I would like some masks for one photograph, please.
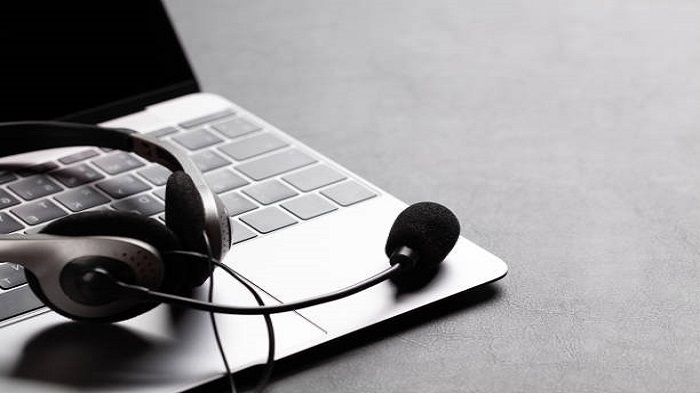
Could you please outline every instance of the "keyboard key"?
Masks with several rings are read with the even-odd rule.
[[[18,286],[27,282],[25,277],[24,270],[20,265],[9,263],[0,263],[0,288],[7,290]]]
[[[217,168],[231,164],[228,160],[216,153],[209,150],[208,150],[195,154],[190,157],[200,171],[204,173]]]
[[[11,212],[18,216],[21,220],[30,225],[36,225],[67,215],[66,212],[48,199],[44,199],[39,201],[24,204],[11,210]]]
[[[235,219],[230,219],[230,225],[232,233],[232,243],[235,244],[251,239],[258,235],[253,231]]]
[[[7,214],[0,212],[0,234],[8,234],[22,229],[24,226],[14,219]]]
[[[17,199],[6,191],[2,189],[0,189],[0,209],[2,209],[15,205],[19,203],[19,200]]]
[[[285,213],[280,209],[274,206],[272,206],[248,214],[241,217],[241,220],[252,227],[259,232],[264,234],[295,224],[297,221],[291,216]]]
[[[200,125],[206,123],[220,119],[231,115],[235,113],[232,109],[226,109],[221,111],[220,111],[199,117],[189,120],[180,123],[179,126],[183,128],[192,128]]]
[[[59,185],[50,180],[46,175],[37,175],[15,183],[8,186],[11,190],[17,194],[22,198],[26,200],[32,200],[61,191],[62,189]]]
[[[25,230],[24,233],[30,235],[37,234],[41,232],[44,228],[47,225],[39,225],[37,226],[31,227]]]
[[[93,160],[92,162],[104,171],[112,175],[119,174],[145,165],[142,161],[129,153],[120,151],[98,159]]]
[[[25,177],[37,174],[45,173],[58,168],[58,164],[54,162],[46,162],[18,170],[17,173],[21,176]]]
[[[0,320],[4,320],[43,307],[43,303],[35,296],[29,286],[23,286],[4,293],[0,297]]]
[[[87,186],[65,192],[55,197],[55,199],[67,208],[74,212],[86,210],[109,202],[109,199],[91,187]]]
[[[213,192],[218,194],[238,188],[250,184],[247,180],[228,169],[225,169],[209,173],[205,175],[205,179]]]
[[[133,195],[149,189],[150,187],[148,184],[130,174],[122,175],[122,176],[105,180],[96,184],[98,188],[99,188],[114,198],[121,198]]]
[[[172,127],[167,127],[152,131],[146,133],[146,135],[156,138],[160,138],[177,133],[178,131],[176,128]]]
[[[3,184],[11,181],[16,179],[18,177],[13,173],[11,172],[6,170],[2,170],[1,172],[0,170],[0,184]]]
[[[64,185],[71,188],[104,178],[104,176],[96,170],[87,164],[78,165],[62,169],[51,173],[52,176]]]
[[[187,149],[193,151],[222,142],[222,139],[221,139],[212,133],[204,129],[199,129],[197,130],[191,131],[177,135],[173,139]]]
[[[89,149],[90,150],[85,150],[60,158],[58,161],[66,165],[70,164],[90,158],[91,158],[96,156],[100,154],[95,150]]]
[[[322,164],[321,165],[317,165],[283,177],[283,179],[300,190],[306,192],[346,179],[346,176]]]
[[[273,179],[268,181],[251,186],[243,190],[243,192],[258,202],[264,205],[268,205],[294,196],[299,194],[294,190],[277,180]]]
[[[246,198],[242,196],[236,192],[226,194],[222,195],[221,194],[220,198],[224,205],[229,216],[235,216],[252,210],[257,208],[257,205]]]
[[[212,124],[212,128],[229,138],[233,139],[252,132],[257,131],[263,128],[253,122],[242,117],[236,117],[229,120],[213,125]]]
[[[141,195],[121,200],[112,204],[113,208],[119,211],[125,211],[137,213],[143,215],[148,216],[160,213],[165,210],[165,205],[154,197],[147,194],[143,194]]]
[[[281,206],[303,220],[307,220],[330,212],[338,209],[326,199],[316,194],[307,194],[300,197],[284,203]]]
[[[370,190],[354,181],[347,181],[321,191],[322,194],[343,206],[348,206],[374,197],[376,194]]]
[[[154,196],[155,195],[162,200],[165,200],[165,196],[166,190],[164,186],[153,191]]]
[[[255,180],[262,180],[316,162],[314,158],[296,149],[290,149],[249,162],[237,166],[236,169]]]
[[[165,185],[168,179],[171,174],[171,171],[161,165],[155,164],[137,172],[139,175],[143,176],[147,180],[154,185],[158,186]]]
[[[241,161],[265,153],[279,149],[288,145],[287,142],[272,134],[268,133],[264,133],[242,140],[230,143],[219,148],[222,151],[231,157],[239,161]]]

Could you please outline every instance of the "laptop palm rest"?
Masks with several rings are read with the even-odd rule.
[[[406,205],[386,194],[373,199],[305,224],[294,231],[280,233],[281,240],[272,236],[257,240],[262,243],[269,241],[274,245],[274,252],[263,259],[254,255],[261,245],[248,249],[244,245],[235,250],[231,258],[234,268],[268,293],[284,303],[336,290],[364,279],[390,266],[384,250],[387,235],[394,219]],[[327,338],[334,337],[373,324],[503,276],[507,269],[504,263],[461,237],[456,247],[443,264],[435,277],[422,289],[408,293],[399,293],[393,283],[385,282],[370,289],[337,301],[298,311],[330,334]]]

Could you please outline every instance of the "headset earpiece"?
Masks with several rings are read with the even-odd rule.
[[[207,255],[208,251],[203,235],[205,227],[204,211],[200,193],[189,175],[181,171],[176,171],[169,177],[166,187],[166,212],[165,216],[167,227],[174,232],[181,241],[182,250],[198,252]],[[208,264],[192,263],[186,267],[188,280],[187,285],[193,288],[202,284],[208,277],[210,273]]]
[[[180,249],[181,243],[175,234],[164,225],[153,219],[142,216],[135,213],[101,210],[74,214],[49,223],[40,233],[47,234],[76,237],[85,236],[109,236],[139,240],[153,246],[160,254],[164,275],[160,288],[152,288],[171,293],[184,293],[192,288],[187,283],[187,272],[186,261],[168,257],[167,252]],[[35,276],[26,269],[28,284],[40,300],[56,311],[68,317],[75,319],[85,319],[74,315],[70,314],[56,306],[44,293]],[[120,266],[115,261],[97,260],[83,260],[75,262],[86,267],[105,266],[109,271],[123,279],[128,279],[130,273],[126,271],[124,265]],[[136,305],[133,309],[109,319],[110,321],[127,319],[147,311],[154,307],[156,303],[145,303]],[[73,264],[78,269],[78,264]]]
[[[182,243],[177,235],[167,227],[156,220],[134,213],[104,210],[79,213],[64,217],[49,224],[42,229],[42,233],[67,236],[114,236],[139,240],[149,244],[158,250],[161,255],[165,275],[159,290],[170,293],[186,293],[194,287],[190,282],[190,271],[195,269],[191,265],[196,263],[169,256],[168,252],[182,249]]]
[[[121,265],[134,269],[135,285],[174,294],[184,294],[205,282],[212,270],[206,258],[194,258],[180,251],[192,251],[221,260],[230,247],[230,224],[225,208],[215,193],[210,190],[205,178],[188,154],[169,142],[125,128],[114,128],[85,124],[48,121],[0,123],[4,137],[0,155],[19,154],[50,147],[94,146],[131,152],[151,162],[162,165],[173,173],[168,180],[166,188],[166,207],[167,227],[157,220],[131,213],[112,211],[97,211],[70,215],[47,225],[41,232],[54,236],[21,236],[9,235],[2,237],[3,257],[25,267],[31,287],[46,304],[55,309],[71,310],[63,314],[75,319],[108,320],[120,320],[123,311],[133,303],[134,299],[109,300],[97,289],[98,277],[108,274],[118,281],[129,281],[130,274]],[[145,265],[154,272],[143,271]],[[66,279],[60,277],[67,268]],[[137,260],[141,262],[141,267],[135,265]]]

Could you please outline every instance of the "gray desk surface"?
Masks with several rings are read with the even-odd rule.
[[[270,392],[406,392],[429,391],[510,392],[563,391],[588,392],[697,391],[700,382],[700,102],[700,3],[687,1],[616,0],[560,1],[177,1],[166,3],[204,89],[228,97],[406,201],[433,199],[452,207],[463,223],[463,234],[505,260],[511,266],[509,276],[489,288],[397,324],[374,330],[332,351],[319,352],[279,371]]]

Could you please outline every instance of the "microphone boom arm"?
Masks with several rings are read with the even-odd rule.
[[[172,305],[204,311],[224,314],[251,315],[271,314],[292,311],[317,305],[340,299],[351,295],[376,285],[388,279],[402,268],[402,264],[396,264],[372,276],[359,282],[335,291],[305,299],[283,304],[252,307],[231,306],[207,302],[156,291],[141,286],[129,284],[116,280],[107,272],[101,269],[96,269],[92,273],[103,276],[102,284],[108,281],[115,286],[115,290],[125,295],[136,299],[161,302]],[[231,268],[217,261],[213,262],[218,266],[228,270]]]

